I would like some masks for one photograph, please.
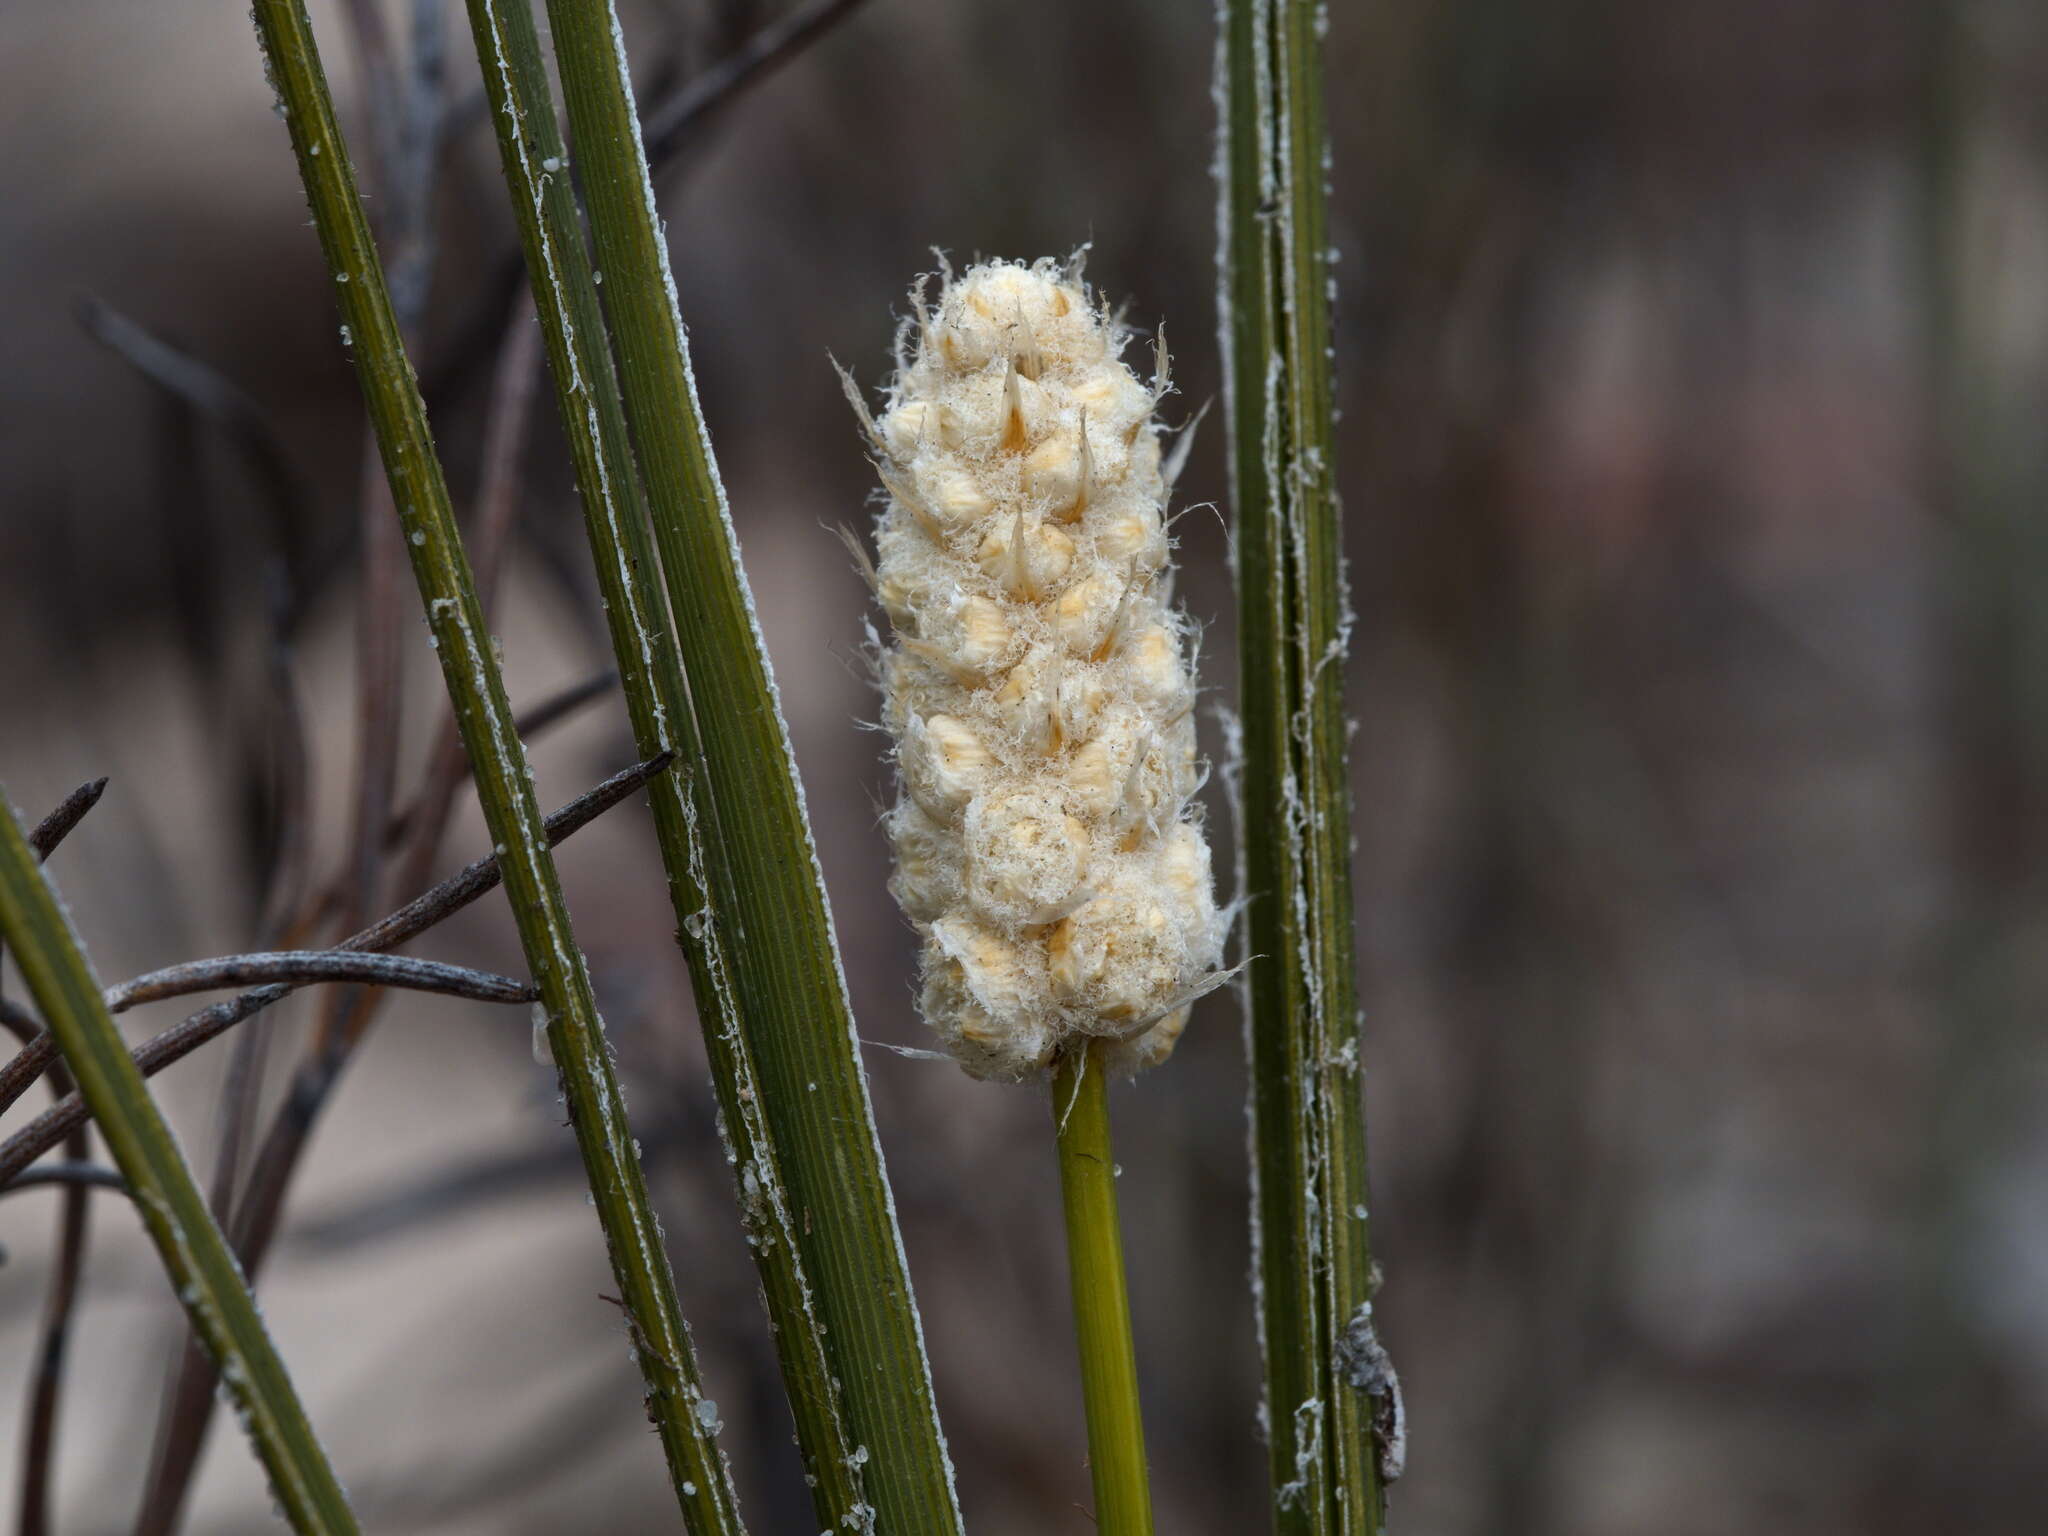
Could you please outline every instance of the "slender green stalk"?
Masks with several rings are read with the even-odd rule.
[[[1313,0],[1222,0],[1218,85],[1223,104],[1221,302],[1236,531],[1243,753],[1239,787],[1240,891],[1247,899],[1247,1041],[1251,1072],[1254,1268],[1263,1354],[1275,1529],[1291,1533],[1368,1533],[1383,1528],[1383,1481],[1399,1470],[1398,1390],[1374,1331],[1350,868],[1350,821],[1342,683],[1349,620],[1335,489],[1318,6]]]
[[[351,1533],[358,1526],[207,1203],[117,1030],[81,948],[11,809],[0,807],[0,928],[105,1140],[196,1333],[216,1361],[287,1519],[300,1532]]]
[[[772,1135],[852,1440],[866,1455],[867,1492],[877,1529],[943,1536],[961,1528],[918,1319],[800,785],[730,519],[702,421],[638,128],[617,17],[607,0],[550,0],[548,8],[577,159],[587,197],[625,394],[669,596],[703,740],[709,795],[719,818],[708,881],[725,935]]]
[[[603,1230],[646,1391],[646,1399],[688,1527],[701,1536],[741,1529],[728,1467],[715,1442],[717,1411],[704,1395],[592,992],[584,957],[574,938],[524,754],[459,535],[414,374],[402,344],[302,0],[256,0],[255,17],[338,299],[421,596],[522,941],[548,1017],[548,1037]]]
[[[869,1516],[859,1447],[848,1435],[820,1317],[813,1303],[732,980],[722,925],[705,917],[714,910],[702,874],[717,838],[714,809],[701,789],[702,747],[662,596],[652,585],[656,562],[615,373],[541,52],[528,0],[468,0],[468,8],[543,331],[633,729],[643,756],[679,746],[683,767],[652,784],[650,797],[681,944],[688,962],[746,1228],[762,1285],[818,1519],[828,1529],[857,1531]]]
[[[1151,1536],[1153,1520],[1117,1202],[1109,1120],[1107,1078],[1099,1042],[1063,1054],[1054,1071],[1053,1104],[1066,1224],[1070,1275],[1083,1387],[1097,1530],[1105,1536]]]

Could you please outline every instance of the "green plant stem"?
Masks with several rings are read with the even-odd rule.
[[[939,1536],[962,1529],[918,1319],[795,763],[700,410],[642,146],[616,15],[607,0],[549,0],[548,13],[619,360],[625,401],[702,738],[710,799],[718,814],[708,882],[725,935],[772,1135],[852,1440],[868,1454],[865,1479],[877,1529]]]
[[[702,745],[661,593],[652,585],[657,564],[598,296],[528,0],[468,0],[468,9],[574,469],[629,715],[643,756],[677,747],[683,767],[649,787],[655,827],[699,1014],[750,1248],[758,1270],[817,1517],[830,1530],[857,1530],[868,1513],[859,1447],[848,1435],[822,1325],[808,1282],[731,974],[722,924],[715,921],[703,871],[718,844],[715,810],[702,790]]]
[[[194,1330],[216,1361],[288,1520],[300,1532],[345,1533],[357,1531],[356,1521],[209,1208],[114,1024],[82,951],[11,810],[0,807],[0,927],[83,1096],[91,1109]]]
[[[518,929],[548,1020],[548,1037],[607,1245],[654,1423],[686,1523],[699,1536],[741,1529],[728,1467],[715,1442],[717,1415],[702,1394],[694,1356],[594,1001],[584,956],[575,941],[525,757],[455,521],[412,367],[405,352],[302,0],[256,0],[255,17],[337,296],[423,604]]]
[[[23,1441],[17,1527],[20,1536],[45,1536],[53,1529],[53,1474],[73,1317],[84,1274],[90,1235],[91,1189],[75,1186],[62,1193],[49,1285],[24,1415],[28,1429]],[[102,795],[107,781],[103,778],[81,785],[29,833],[29,844],[40,862],[46,860]],[[21,1038],[26,1048],[50,1041],[46,1033],[5,1006],[0,997],[0,1022]],[[75,1164],[89,1161],[92,1155],[92,1133],[83,1124],[66,1135],[65,1157]],[[48,1080],[54,1097],[62,1100],[72,1092],[71,1076],[61,1062],[53,1064]]]
[[[1070,1276],[1083,1387],[1097,1530],[1105,1536],[1151,1536],[1153,1521],[1111,1147],[1107,1081],[1099,1042],[1064,1052],[1056,1066],[1052,1097],[1066,1225]]]
[[[1349,624],[1334,473],[1319,21],[1315,0],[1224,0],[1217,83],[1223,102],[1221,301],[1237,556],[1243,749],[1239,783],[1240,892],[1247,900],[1247,1046],[1251,1072],[1254,1266],[1265,1373],[1273,1518],[1279,1532],[1360,1535],[1384,1528],[1383,1476],[1397,1465],[1399,1400],[1375,1332],[1349,856],[1351,835],[1342,690]]]

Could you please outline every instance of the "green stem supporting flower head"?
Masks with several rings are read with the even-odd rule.
[[[1120,1536],[1150,1533],[1151,1508],[1108,1131],[1106,1078],[1162,1062],[1177,1042],[1193,999],[1213,984],[1224,926],[1213,900],[1208,848],[1191,798],[1198,784],[1186,622],[1165,600],[1167,472],[1153,411],[1169,387],[1163,345],[1149,387],[1118,359],[1127,333],[1092,301],[1075,265],[989,261],[945,281],[933,304],[913,290],[918,346],[902,364],[879,422],[847,382],[889,499],[877,525],[873,586],[895,635],[882,661],[885,724],[897,741],[901,792],[888,824],[897,864],[891,888],[924,941],[922,1010],[950,1054],[970,1075],[1004,1081],[1042,1080],[1051,1069],[1078,1341],[1099,1527]]]
[[[1083,1039],[1066,1047],[1055,1065],[1052,1099],[1066,1220],[1071,1287],[1082,1376],[1097,1529],[1105,1536],[1151,1536],[1152,1512],[1118,1213],[1108,1108],[1108,1050],[1104,1041]]]

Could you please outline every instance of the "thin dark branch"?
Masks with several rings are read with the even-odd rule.
[[[275,547],[281,551],[287,574],[282,623],[286,631],[294,628],[308,598],[303,579],[307,568],[302,546],[300,511],[312,501],[265,410],[250,394],[218,370],[159,337],[103,301],[86,295],[74,304],[74,313],[84,332],[122,358],[156,386],[195,409],[218,428],[243,461],[260,490]]]
[[[469,541],[473,550],[473,570],[480,603],[488,617],[493,610],[499,577],[524,479],[522,474],[535,400],[542,373],[543,338],[530,294],[513,311],[501,340],[485,429],[480,478]]]
[[[23,1458],[19,1529],[23,1536],[45,1536],[57,1527],[52,1511],[55,1453],[72,1320],[84,1272],[88,1246],[92,1186],[103,1181],[85,1174],[112,1174],[114,1188],[127,1192],[117,1173],[91,1163],[91,1130],[82,1124],[65,1137],[67,1161],[48,1171],[74,1170],[60,1203],[57,1242],[29,1386]],[[54,1072],[53,1087],[69,1088]],[[44,1174],[44,1169],[30,1169],[28,1175]]]
[[[346,940],[340,948],[377,952],[405,943],[495,888],[501,879],[494,856],[476,862],[383,920]],[[146,1077],[155,1073],[295,990],[291,984],[279,982],[251,990],[195,1014],[139,1045],[132,1054]],[[673,760],[665,753],[612,776],[546,819],[549,846],[556,845],[638,791]],[[74,1094],[0,1143],[0,1185],[6,1184],[75,1126],[88,1118],[81,1100]],[[55,1053],[40,1040],[21,1054],[43,1056],[26,1075],[29,1083],[42,1073]]]
[[[25,1042],[23,1049],[0,1067],[0,1112],[11,1106],[47,1071],[54,1077],[64,1073],[63,1063],[51,1037],[36,1018],[18,1005],[0,997],[0,1024]],[[66,1073],[58,1096],[69,1091]]]
[[[168,588],[182,638],[197,677],[209,688],[209,714],[227,702],[224,636],[234,611],[225,597],[223,577],[228,561],[219,509],[209,490],[202,445],[205,434],[198,413],[185,399],[161,390],[152,393],[151,491],[155,504],[147,523],[162,541],[164,585]],[[248,744],[232,735],[222,743],[224,756]]]
[[[387,950],[411,939],[496,886],[500,878],[494,856],[479,860],[347,941],[340,947],[367,950]],[[672,754],[665,753],[612,776],[547,819],[546,827],[552,847],[637,791],[672,762]]]
[[[0,1025],[12,1033],[26,1045],[33,1044],[43,1033],[43,1025],[28,1010],[4,997],[0,997]],[[7,1069],[15,1065],[13,1060],[0,1067],[0,1082],[4,1082]]]
[[[479,384],[486,360],[493,356],[493,347],[528,291],[523,257],[516,243],[483,260],[464,285],[471,294],[448,333],[448,338],[422,371],[422,385],[433,419],[452,412]]]
[[[419,356],[435,251],[432,205],[439,146],[446,49],[441,0],[411,0],[409,48],[401,62],[377,0],[350,0],[345,9],[368,89],[371,189],[396,323],[412,356]],[[358,518],[361,537],[357,602],[357,734],[350,837],[340,927],[353,929],[377,909],[386,876],[384,832],[397,799],[404,670],[399,644],[404,550],[393,494],[367,433]],[[191,1405],[174,1383],[136,1526],[137,1536],[164,1536],[176,1527],[205,1436],[211,1396]],[[366,1025],[375,995],[350,986],[327,996],[309,1051],[324,1057],[355,1042]],[[251,1187],[266,1179],[267,1140],[250,1170]],[[247,1252],[239,1255],[253,1277]]]
[[[343,9],[355,58],[367,99],[368,184],[378,191],[389,189],[399,154],[400,99],[395,51],[380,0],[344,0]]]
[[[507,1003],[531,1001],[539,994],[527,983],[493,973],[422,959],[339,949],[249,953],[188,962],[157,970],[107,989],[107,1006],[115,1014],[146,1003],[227,987],[282,982],[298,985],[320,982],[346,982],[440,993],[481,1001]]]
[[[378,231],[388,251],[387,272],[394,311],[411,356],[419,357],[434,248],[431,208],[442,116],[445,39],[440,0],[413,0],[408,53],[402,67],[376,0],[350,0],[346,10],[368,85],[375,154],[370,185],[386,196]],[[366,434],[361,493],[362,585],[358,603],[358,736],[350,872],[345,889],[342,926],[353,929],[375,908],[396,786],[403,668],[398,639],[404,561],[398,519],[373,439]],[[333,999],[316,1034],[323,1039],[338,1028],[347,1032],[358,998],[346,993]]]
[[[30,842],[39,859],[46,860],[100,799],[109,781],[105,776],[82,784],[72,792],[37,825],[30,835]]]
[[[383,994],[372,989],[339,994],[294,1073],[292,1084],[252,1162],[249,1183],[234,1213],[232,1228],[242,1263],[252,1277],[260,1268],[281,1217],[285,1197],[314,1122],[372,1018]],[[469,539],[479,600],[489,616],[517,496],[518,474],[539,371],[539,334],[528,302],[515,311],[503,340],[487,435],[482,491]],[[420,788],[411,806],[384,822],[384,852],[398,845],[392,825],[403,818],[413,841],[395,882],[399,890],[418,887],[433,867],[457,790],[470,767],[452,712],[444,709],[441,729]],[[212,1363],[190,1347],[175,1390],[183,1419],[171,1425],[180,1455],[160,1460],[165,1489],[179,1490],[195,1462],[210,1414],[213,1383]],[[439,81],[423,68],[414,83],[415,106],[434,124]],[[438,29],[439,0],[413,0],[415,29]],[[423,241],[431,238],[422,204],[400,221]],[[431,171],[431,157],[412,165],[423,179]],[[405,274],[401,265],[392,267],[392,282],[400,287]],[[417,49],[440,44],[415,39]]]
[[[516,726],[523,740],[546,730],[591,702],[605,696],[619,684],[619,675],[615,670],[607,668],[538,701],[516,718]]]
[[[312,863],[309,808],[312,778],[304,715],[300,706],[294,670],[294,650],[285,611],[290,602],[289,579],[279,562],[273,562],[265,581],[272,598],[272,624],[265,659],[266,701],[270,718],[270,782],[268,795],[271,830],[259,927],[265,945],[278,942],[304,904]]]
[[[540,374],[542,336],[530,297],[518,305],[502,339],[486,427],[480,488],[468,537],[477,595],[488,621],[494,610],[496,592],[523,481],[521,474]],[[399,890],[416,888],[432,870],[456,791],[470,770],[454,715],[444,707],[438,734],[417,794],[386,826],[387,847],[409,838],[412,845],[396,882]],[[523,719],[517,723],[524,740],[528,726]]]
[[[0,1064],[0,1113],[10,1106],[38,1077],[49,1071],[53,1080],[53,1088],[60,1099],[70,1092],[71,1079],[41,1022],[23,1008],[0,996],[0,1024],[25,1042],[23,1050],[5,1064]],[[43,819],[30,834],[30,843],[40,860],[47,860],[101,798],[109,780],[104,777],[81,784]]]
[[[658,178],[677,169],[681,150],[694,142],[693,133],[858,7],[862,0],[814,0],[783,20],[763,28],[731,55],[641,112],[643,136],[652,176]],[[426,393],[435,414],[447,408],[451,398],[472,389],[483,360],[524,286],[524,259],[515,246],[482,270],[488,275],[471,281],[472,291],[481,295],[456,327],[435,368],[425,375]],[[484,114],[461,114],[460,126],[484,120]]]
[[[369,93],[372,187],[384,195],[377,220],[393,309],[412,356],[423,356],[423,328],[437,248],[432,203],[445,128],[446,27],[442,0],[411,0],[408,48],[402,68],[377,0],[349,0],[346,11]],[[351,856],[341,888],[342,927],[354,927],[374,909],[384,878],[385,833],[397,795],[397,753],[404,667],[396,639],[402,550],[391,493],[372,452],[366,451],[359,518],[362,584],[358,599],[358,735]],[[183,1366],[173,1375],[137,1527],[137,1536],[162,1536],[176,1527],[212,1409],[210,1388],[195,1400],[189,1385],[207,1363],[189,1338]],[[259,1027],[238,1038],[222,1090],[223,1134],[212,1189],[215,1210],[226,1219],[258,1091],[265,1031]],[[350,988],[329,995],[310,1050],[326,1060],[332,1043],[358,1040],[381,993]],[[263,1166],[273,1144],[267,1137],[250,1171],[251,1184],[276,1175]],[[430,760],[429,785],[450,777],[439,749]],[[399,877],[401,890],[425,878],[409,866]],[[440,792],[435,841],[453,785]],[[272,904],[265,914],[292,910]]]
[[[616,670],[606,669],[540,700],[516,718],[516,727],[522,740],[530,744],[536,734],[544,732],[591,702],[606,695],[617,686],[619,679]],[[427,791],[423,790],[420,796],[396,812],[387,827],[387,846],[394,846],[405,840],[428,803]],[[466,755],[460,753],[457,737],[459,766],[458,785],[468,774],[469,767]]]
[[[90,1119],[79,1096],[74,1091],[0,1144],[0,1188],[4,1186],[44,1152],[64,1139],[70,1132]],[[15,1065],[34,1056],[33,1069],[24,1074],[30,1084],[50,1068],[57,1053],[40,1041],[17,1057]]]
[[[298,703],[289,633],[274,621],[266,667],[271,739],[269,809],[272,830],[259,928],[259,944],[266,949],[287,947],[295,937],[293,918],[305,908],[311,865],[308,806],[312,784],[303,717]],[[261,1098],[271,1029],[267,1021],[238,1034],[231,1048],[219,1095],[219,1132],[208,1202],[217,1220],[225,1222],[231,1212],[250,1129]]]
[[[482,1155],[451,1168],[437,1169],[405,1185],[379,1191],[354,1206],[293,1228],[290,1244],[292,1251],[330,1253],[387,1240],[414,1228],[433,1225],[458,1212],[471,1214],[490,1202],[517,1199],[552,1181],[581,1181],[581,1163],[573,1147],[554,1138],[543,1145],[518,1147]],[[640,1129],[644,1160],[650,1168],[684,1142],[686,1128],[680,1121]]]
[[[264,867],[258,943],[265,949],[285,947],[296,934],[304,910],[312,861],[307,806],[310,793],[310,766],[294,674],[290,623],[291,577],[281,557],[266,565],[265,585],[270,623],[265,694],[269,708],[266,807],[270,832]],[[231,1218],[251,1130],[260,1105],[274,1020],[265,1016],[234,1036],[218,1095],[218,1135],[207,1205],[225,1231]],[[181,1370],[166,1384],[151,1474],[160,1468],[179,1419]],[[200,1350],[195,1338],[187,1334],[185,1354]],[[152,1493],[146,1507],[159,1507]]]
[[[377,9],[369,0],[351,0],[357,34],[370,66],[380,186],[390,194],[381,231],[393,314],[412,358],[425,356],[424,324],[437,244],[432,205],[443,134],[446,42],[442,0],[410,0],[411,36],[402,78]],[[354,928],[377,905],[386,881],[385,858],[395,845],[388,834],[397,798],[397,750],[403,673],[395,641],[399,529],[388,480],[375,474],[367,453],[363,499],[363,585],[358,608],[359,729],[351,862],[341,887],[341,927]],[[248,1182],[228,1222],[245,1272],[254,1279],[269,1238],[246,1236],[252,1225],[268,1229],[277,1221],[311,1121],[375,1014],[383,992],[349,987],[330,995],[293,1078],[292,1089],[251,1159]],[[162,1419],[136,1536],[165,1536],[175,1528],[212,1419],[214,1365],[189,1337]],[[446,708],[415,804],[416,847],[397,872],[397,890],[416,888],[430,872],[466,762]],[[495,577],[499,545],[486,530],[470,531],[487,587]],[[225,1176],[218,1183],[223,1196],[234,1186]]]
[[[771,74],[858,7],[863,0],[813,0],[808,4],[753,33],[741,47],[715,65],[700,72],[660,105],[642,112],[643,139],[651,174],[658,176],[666,170],[700,124]]]
[[[104,305],[86,301],[78,307],[82,326],[158,385],[180,409],[201,413],[221,428],[250,471],[267,514],[273,550],[263,572],[264,606],[270,629],[271,792],[267,805],[271,835],[265,878],[263,929],[272,938],[303,896],[307,846],[298,798],[304,790],[304,747],[290,675],[289,643],[311,594],[300,512],[309,500],[259,405],[221,374],[154,337]],[[237,1043],[221,1093],[221,1135],[211,1193],[216,1208],[229,1196],[238,1169],[245,1124],[261,1085],[261,1032],[253,1032]],[[61,1334],[51,1332],[45,1341],[61,1351]],[[53,1313],[53,1329],[65,1320]]]
[[[45,1071],[56,1062],[56,1051],[41,1022],[25,1009],[0,995],[0,1024],[24,1042],[24,1050],[0,1067],[0,1112],[13,1103]],[[39,860],[46,860],[100,799],[108,783],[106,776],[81,784],[40,821],[30,834],[29,841]],[[60,1079],[59,1097],[70,1090],[67,1074]],[[61,1064],[54,1069],[62,1074]]]
[[[522,740],[530,745],[535,734],[550,728],[586,703],[601,696],[618,684],[617,672],[607,670],[539,701],[517,717],[515,723]],[[417,799],[395,813],[386,828],[386,848],[398,846],[406,836],[411,822],[420,812],[420,803]],[[329,887],[304,920],[302,928],[314,927],[338,909],[342,894],[338,884]]]
[[[383,835],[395,802],[402,708],[403,658],[400,643],[406,569],[401,527],[370,429],[366,427],[360,485],[361,584],[356,616],[357,730],[349,856],[342,888],[340,927],[353,930],[377,909],[385,847]],[[344,998],[331,999],[316,1034],[323,1037],[336,1027]]]
[[[447,39],[442,0],[411,0],[409,52],[403,83],[402,112],[395,117],[397,128],[391,183],[393,213],[386,266],[394,308],[404,329],[415,333],[425,312],[434,256],[433,198],[445,124],[445,88]]]
[[[29,1168],[0,1188],[0,1197],[28,1188],[51,1186],[84,1187],[100,1187],[128,1193],[128,1185],[116,1169],[97,1163],[78,1161],[66,1161]]]
[[[268,1020],[238,1034],[233,1042],[220,1093],[219,1117],[219,1144],[216,1154],[214,1175],[208,1191],[209,1207],[218,1222],[230,1214],[242,1164],[242,1153],[261,1090],[268,1053]]]
[[[390,301],[408,352],[417,359],[425,351],[423,324],[435,252],[432,205],[441,136],[446,46],[442,0],[411,0],[408,52],[401,65],[379,6],[371,0],[350,0],[348,16],[369,85],[372,135],[376,145],[371,186],[386,199],[376,220],[385,249]],[[398,516],[372,433],[366,433],[359,515],[362,545],[357,613],[357,741],[350,856],[340,926],[354,929],[376,908],[384,878],[385,832],[396,800],[403,680],[400,616],[404,553]],[[364,994],[346,990],[327,999],[310,1049],[323,1050],[331,1038],[354,1040],[367,1025],[371,1009]]]
[[[41,820],[30,834],[29,841],[38,859],[46,860],[100,799],[109,780],[102,777],[82,784]],[[10,1014],[5,1021],[11,1029],[17,1020],[28,1015]],[[6,1081],[4,1071],[0,1071],[0,1082]]]

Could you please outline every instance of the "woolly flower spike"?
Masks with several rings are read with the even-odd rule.
[[[1021,1081],[1045,1070],[1062,1043],[1079,1036],[1108,1037],[1110,1065],[1128,1072],[1165,1060],[1186,1024],[1189,1003],[1213,982],[1224,929],[1213,899],[1209,850],[1190,799],[1199,784],[1185,618],[1167,606],[1165,488],[1154,408],[1166,388],[1164,351],[1149,389],[1119,359],[1125,331],[1093,305],[1076,269],[996,261],[948,279],[932,309],[913,291],[916,354],[901,365],[879,423],[854,395],[889,499],[878,523],[874,586],[896,634],[881,663],[885,724],[895,740],[901,792],[887,822],[898,865],[890,887],[923,938],[923,1011],[951,1054],[975,1077]]]

